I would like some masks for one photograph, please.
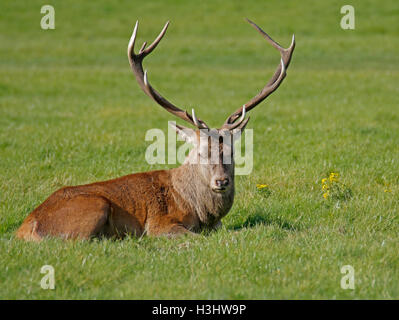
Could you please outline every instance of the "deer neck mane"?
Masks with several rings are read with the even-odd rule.
[[[209,182],[204,179],[199,171],[199,165],[195,164],[184,164],[179,167],[171,170],[172,172],[171,177],[173,186],[185,203],[181,206],[187,206],[192,213],[196,214],[203,225],[212,226],[219,222],[222,217],[226,215],[232,206],[234,199],[234,181],[233,179],[232,184],[226,192],[222,193],[217,193],[212,190]]]

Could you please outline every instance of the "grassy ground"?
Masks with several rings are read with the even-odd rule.
[[[0,7],[0,298],[20,299],[189,298],[233,299],[296,298],[399,298],[398,214],[399,176],[399,54],[399,5],[397,1],[350,1],[356,11],[356,30],[341,30],[340,25],[342,1],[135,1],[49,1],[56,9],[56,30],[40,30],[42,1],[20,1],[2,0]],[[141,92],[128,66],[126,47],[136,19],[140,19],[139,42],[152,40],[169,18],[172,22],[166,37],[146,63],[152,83],[174,102],[187,108],[196,107],[197,115],[218,127],[229,113],[256,94],[270,76],[278,62],[278,55],[242,18],[251,18],[285,46],[294,31],[298,44],[286,80],[277,92],[253,112],[249,127],[254,129],[254,168],[250,176],[238,177],[236,201],[221,230],[198,238],[173,240],[144,238],[115,241],[66,242],[53,240],[39,244],[24,243],[14,240],[14,233],[28,213],[59,187],[108,179],[135,172],[166,167],[148,165],[145,161],[145,132],[152,128],[167,129],[167,120],[173,120]],[[340,180],[353,194],[347,201],[339,193],[324,200],[321,181],[331,172],[339,172]],[[56,290],[40,289],[40,267],[46,263],[55,267]],[[342,265],[352,265],[355,270],[355,290],[343,290],[340,286]],[[267,192],[258,192],[256,183],[268,184]]]

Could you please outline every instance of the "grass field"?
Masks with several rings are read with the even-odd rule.
[[[340,26],[342,1],[139,1],[21,1],[1,0],[0,9],[0,299],[7,299],[176,299],[382,299],[399,299],[399,146],[399,1],[351,1],[356,13],[356,30],[342,30]],[[194,239],[132,238],[121,241],[104,240],[66,242],[53,239],[39,244],[16,241],[14,233],[25,217],[51,193],[62,186],[89,183],[137,172],[168,167],[164,165],[149,166],[145,160],[145,151],[149,143],[144,140],[146,131],[152,128],[167,130],[167,120],[175,120],[141,92],[129,68],[125,50],[135,21],[140,20],[138,43],[152,41],[167,20],[172,20],[166,37],[145,63],[152,83],[173,102],[190,110],[194,106],[198,115],[214,127],[220,126],[229,114],[256,94],[272,74],[279,60],[278,54],[243,20],[244,16],[252,19],[284,46],[289,46],[292,33],[296,34],[297,46],[286,79],[277,92],[252,112],[248,127],[254,129],[254,167],[251,175],[237,177],[235,202],[221,230]],[[336,171],[352,197],[331,196],[324,200],[321,180]],[[45,2],[55,7],[55,30],[42,30],[40,8]],[[40,268],[46,264],[55,267],[56,290],[42,290]],[[340,285],[343,265],[351,265],[355,270],[355,290],[343,290]],[[267,192],[258,191],[255,184],[268,184]]]

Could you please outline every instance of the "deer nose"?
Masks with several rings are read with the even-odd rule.
[[[217,178],[216,183],[217,187],[224,187],[228,186],[229,182],[229,179],[227,178],[218,180]]]

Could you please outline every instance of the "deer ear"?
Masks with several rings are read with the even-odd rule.
[[[231,131],[231,133],[233,137],[233,141],[234,141],[240,137],[242,132],[244,131],[247,124],[250,118],[249,116],[248,118],[243,121],[239,126]]]
[[[181,125],[177,125],[175,122],[171,121],[168,122],[168,123],[172,129],[174,129],[181,138],[185,141],[189,143],[194,143],[195,141],[195,131],[192,129],[185,127]]]

